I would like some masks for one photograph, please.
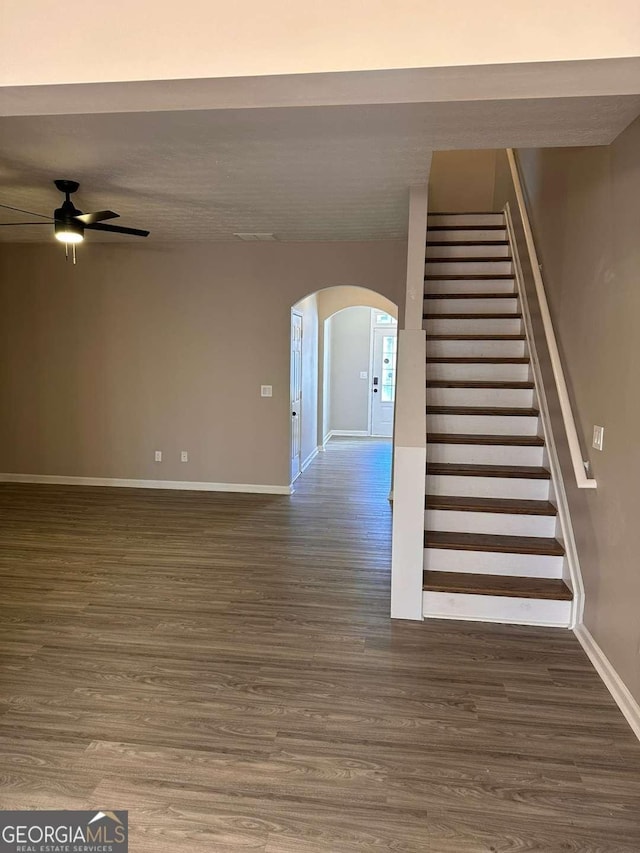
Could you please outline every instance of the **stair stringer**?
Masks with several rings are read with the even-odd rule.
[[[545,453],[551,476],[550,500],[558,509],[556,536],[565,548],[563,568],[563,578],[573,592],[573,599],[571,603],[571,618],[569,628],[574,629],[583,622],[584,600],[584,586],[567,497],[548,405],[540,362],[535,339],[528,296],[524,283],[524,279],[510,207],[507,201],[504,210],[507,234],[512,253],[514,275],[521,308],[522,318],[530,360],[530,364],[539,410],[539,421],[541,425],[545,442]]]

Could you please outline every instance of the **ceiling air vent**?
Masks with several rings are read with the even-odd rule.
[[[244,232],[242,233],[234,233],[234,236],[241,240],[246,241],[276,241],[277,239],[273,233],[260,233],[262,232],[254,233]]]

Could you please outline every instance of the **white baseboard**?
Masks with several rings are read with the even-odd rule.
[[[291,486],[286,486],[263,484],[218,483],[212,482],[110,478],[48,475],[4,473],[0,473],[0,482],[34,484],[95,486],[179,490],[247,493],[257,493],[290,495],[292,491]]]
[[[301,473],[305,471],[318,454],[320,447],[315,447],[301,465]]]
[[[638,739],[640,740],[640,706],[628,689],[604,653],[583,623],[577,626],[574,630],[575,635],[618,706]]]
[[[328,438],[335,436],[370,437],[370,433],[366,430],[331,430]]]

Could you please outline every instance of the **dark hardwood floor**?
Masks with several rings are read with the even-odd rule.
[[[0,679],[0,807],[129,809],[132,853],[259,851],[263,853],[523,853],[637,853],[640,849],[640,746],[570,632],[450,622],[394,623],[389,620],[390,509],[387,500],[390,454],[389,442],[334,440],[300,479],[293,497],[12,485],[0,485]]]

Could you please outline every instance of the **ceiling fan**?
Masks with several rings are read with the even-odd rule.
[[[109,210],[98,211],[93,213],[83,214],[72,202],[70,196],[79,189],[79,182],[71,180],[59,179],[53,182],[58,190],[65,195],[65,199],[61,206],[54,211],[53,217],[51,217],[3,204],[0,207],[40,217],[47,221],[0,223],[3,226],[42,225],[54,225],[54,234],[57,240],[65,244],[67,251],[70,244],[73,249],[73,259],[75,264],[75,245],[83,241],[85,230],[94,230],[145,237],[151,233],[147,230],[104,224],[105,220],[117,218],[119,214]]]

